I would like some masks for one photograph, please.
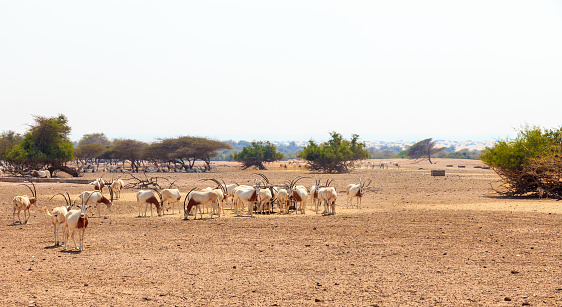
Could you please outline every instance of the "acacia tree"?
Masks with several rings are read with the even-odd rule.
[[[155,161],[160,160],[165,160],[174,163],[180,163],[185,170],[193,168],[196,160],[200,160],[204,161],[206,170],[210,169],[210,159],[217,156],[219,151],[223,149],[231,149],[232,147],[227,143],[199,137],[183,136],[176,138],[164,139],[150,145],[144,150],[144,158]]]
[[[418,159],[427,158],[430,163],[433,164],[431,160],[431,156],[443,150],[447,147],[441,147],[437,148],[435,143],[432,138],[428,138],[418,142],[408,148],[406,152],[406,156],[412,159]]]
[[[234,160],[242,163],[242,168],[245,169],[252,167],[255,167],[261,170],[267,169],[265,168],[264,163],[277,161],[283,159],[283,154],[277,151],[276,146],[272,143],[268,141],[252,141],[249,146],[245,146],[240,152],[232,154],[233,161]]]
[[[90,133],[92,134],[87,134],[83,135],[82,139],[78,142],[78,146],[92,144],[99,144],[103,146],[107,146],[111,145],[111,141],[108,139],[104,133]]]
[[[134,172],[138,172],[140,165],[140,161],[143,157],[143,153],[144,149],[147,145],[146,143],[140,141],[129,139],[120,139],[114,141],[114,144],[112,148],[113,153],[112,157],[116,159],[127,160],[131,161],[131,166]]]
[[[210,170],[210,163],[212,158],[217,156],[221,150],[226,149],[232,149],[232,146],[227,143],[221,141],[211,140],[203,138],[192,138],[192,145],[194,150],[194,154],[195,158],[201,160],[205,162],[205,168],[207,171]]]
[[[99,156],[106,151],[106,147],[98,143],[88,143],[90,144],[78,145],[74,150],[74,155],[75,155],[77,159],[83,159],[85,163],[86,161],[91,160]]]
[[[74,169],[65,166],[63,163],[73,160],[73,143],[69,140],[69,136],[71,129],[68,125],[68,119],[61,114],[56,117],[50,117],[34,116],[35,124],[30,126],[29,131],[24,135],[22,140],[11,148],[6,155],[7,160],[14,163],[19,164],[24,168],[35,169],[39,169],[47,167],[52,176],[55,170],[61,170],[74,176],[78,176],[78,172]]]
[[[77,159],[82,159],[85,164],[87,161],[94,162],[93,160],[96,159],[95,163],[96,163],[99,168],[99,159],[111,159],[111,155],[107,153],[110,149],[112,142],[108,139],[104,133],[94,133],[83,135],[75,149],[74,153]]]
[[[310,139],[309,143],[297,156],[307,161],[311,169],[328,173],[340,173],[349,172],[354,162],[355,161],[368,158],[369,154],[367,150],[365,142],[359,142],[359,135],[353,133],[351,140],[347,140],[343,139],[342,135],[336,132],[330,132],[331,138],[328,142],[317,144]]]

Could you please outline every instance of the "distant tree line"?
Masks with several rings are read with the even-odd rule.
[[[384,145],[376,147],[365,147],[370,159],[404,159],[408,158],[407,153],[409,147],[405,148],[401,146],[393,146]],[[435,158],[468,159],[479,160],[481,151],[477,150],[462,149],[457,151],[454,146],[450,146],[431,156]],[[215,157],[211,160],[224,161],[233,161],[232,154],[240,151],[245,147],[250,145],[252,143],[244,140],[236,141],[224,141],[233,147],[227,150],[223,150]],[[277,151],[283,155],[283,160],[298,159],[298,154],[306,147],[304,146],[298,145],[293,141],[286,144],[275,144]]]
[[[255,166],[259,168],[264,167],[263,163],[296,158],[306,160],[311,169],[326,172],[348,172],[353,161],[371,158],[409,158],[418,159],[425,156],[431,161],[431,157],[476,159],[480,153],[466,150],[456,151],[452,148],[435,148],[435,143],[429,139],[423,140],[403,150],[399,146],[374,148],[367,148],[364,142],[359,142],[359,136],[354,134],[350,140],[346,140],[337,132],[331,132],[331,139],[326,142],[317,143],[311,140],[306,146],[300,146],[293,142],[283,145],[275,145],[270,142],[218,141],[200,137],[184,136],[173,138],[160,139],[150,144],[132,139],[120,139],[110,140],[102,133],[85,134],[75,145],[69,140],[70,128],[66,117],[62,114],[51,118],[39,116],[34,116],[35,123],[31,125],[29,130],[23,135],[10,131],[3,132],[0,136],[0,160],[16,172],[34,169],[48,169],[52,176],[55,171],[62,171],[78,177],[78,171],[67,166],[67,162],[75,161],[82,165],[95,164],[99,165],[100,161],[128,161],[133,171],[139,172],[142,163],[152,163],[155,167],[162,163],[174,164],[174,168],[188,170],[193,169],[196,161],[203,161],[205,170],[210,170],[211,160],[234,160],[242,163],[243,168]]]
[[[65,116],[61,114],[51,118],[39,116],[34,116],[35,123],[31,125],[29,130],[23,136],[12,131],[3,132],[0,136],[0,160],[15,173],[22,173],[29,170],[49,169],[52,177],[55,171],[62,171],[78,177],[78,169],[66,166],[67,162],[76,161],[80,164],[97,163],[101,160],[113,160],[128,161],[135,172],[139,171],[141,161],[173,163],[186,170],[193,168],[196,160],[204,161],[205,169],[210,169],[210,160],[222,150],[233,148],[227,143],[200,137],[184,136],[166,139],[161,139],[151,144],[145,142],[129,139],[118,139],[111,141],[102,133],[85,134],[76,146],[68,139],[71,129]]]

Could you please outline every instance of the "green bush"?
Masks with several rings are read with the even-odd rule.
[[[493,147],[484,149],[481,154],[482,161],[496,171],[505,182],[505,189],[502,193],[509,196],[518,196],[525,195],[555,197],[559,199],[562,195],[562,183],[560,179],[562,168],[562,129],[551,130],[527,126],[520,131],[514,140],[498,140]]]
[[[358,142],[359,138],[358,134],[353,135],[350,141],[343,139],[342,135],[332,131],[331,136],[332,138],[327,142],[316,144],[314,141],[310,140],[308,145],[298,154],[298,157],[307,161],[311,169],[331,173],[339,173],[348,172],[352,166],[354,161],[369,158],[369,154],[365,147],[366,147],[365,143]]]
[[[250,145],[243,148],[240,152],[232,154],[232,158],[236,161],[241,162],[244,170],[251,167],[255,167],[262,170],[266,168],[262,163],[277,161],[283,159],[283,154],[278,152],[276,146],[272,143],[268,141],[262,142],[264,141],[257,142],[255,141],[250,143]]]

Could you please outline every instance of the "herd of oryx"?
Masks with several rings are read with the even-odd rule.
[[[255,185],[228,184],[213,178],[200,180],[214,182],[216,186],[197,190],[193,188],[185,196],[183,202],[185,220],[191,214],[196,220],[198,211],[201,219],[203,215],[204,207],[211,216],[224,214],[224,205],[230,205],[236,216],[242,216],[246,210],[248,215],[278,212],[284,214],[292,212],[304,214],[308,203],[319,214],[320,207],[323,203],[322,215],[332,215],[336,213],[337,190],[330,185],[334,180],[327,180],[323,185],[320,178],[315,178],[314,184],[310,188],[296,184],[305,177],[298,176],[284,184],[275,185],[270,183],[269,179],[263,174],[254,174],[259,176],[261,180],[255,179]],[[101,177],[90,183],[94,186],[92,191],[84,191],[72,200],[68,192],[58,193],[52,196],[50,200],[60,195],[64,198],[65,204],[49,211],[46,207],[41,207],[50,218],[53,226],[55,246],[60,245],[59,236],[62,236],[65,251],[69,237],[73,240],[75,247],[80,251],[84,250],[84,234],[88,224],[88,205],[96,205],[98,216],[100,216],[100,206],[104,203],[111,212],[114,197],[119,198],[126,184],[120,179],[105,182]],[[173,214],[177,205],[179,214],[182,195],[179,189],[172,189],[173,182],[168,189],[144,189],[136,192],[136,201],[139,211],[139,217],[146,217],[149,206],[152,217],[154,207],[159,217],[163,214],[165,204],[171,207]],[[30,181],[31,185],[24,184],[31,192],[32,196],[23,195],[14,197],[13,202],[13,224],[17,223],[15,217],[17,212],[19,224],[26,224],[30,216],[29,210],[32,205],[38,207],[38,199],[35,184]],[[353,183],[346,186],[347,204],[351,205],[355,197],[357,201],[355,206],[360,209],[362,197],[371,182],[370,178],[364,181],[359,178],[359,183]],[[103,194],[104,186],[109,190],[110,198],[106,198]],[[75,232],[79,233],[79,246],[75,241]],[[23,223],[20,216],[22,210],[24,215]]]

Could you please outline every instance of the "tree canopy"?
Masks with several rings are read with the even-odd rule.
[[[441,148],[436,147],[436,142],[432,141],[432,137],[418,142],[408,148],[406,152],[406,157],[413,159],[418,159],[427,158],[430,163],[433,164],[431,160],[431,156],[443,150],[447,147],[439,147]]]
[[[250,143],[250,145],[244,147],[240,152],[232,154],[233,161],[234,160],[242,163],[242,168],[245,169],[252,167],[255,167],[261,170],[266,169],[264,163],[272,162],[277,161],[283,159],[283,154],[278,152],[276,146],[272,143],[268,141],[255,141]]]
[[[144,151],[144,158],[151,160],[166,160],[172,162],[177,162],[181,164],[184,169],[192,169],[196,160],[201,160],[205,162],[206,169],[210,169],[210,159],[218,154],[220,150],[233,148],[227,143],[208,139],[200,137],[182,136],[182,137],[163,139],[146,147]]]
[[[99,144],[103,146],[107,146],[111,145],[111,141],[108,139],[104,133],[93,133],[91,134],[85,134],[78,143],[78,146],[86,145],[91,144]]]
[[[107,148],[101,144],[97,143],[89,143],[87,144],[78,145],[74,151],[74,155],[79,159],[87,160],[96,158],[103,154],[105,152]]]
[[[13,146],[6,155],[6,160],[15,163],[24,164],[31,168],[35,168],[39,169],[49,165],[55,169],[60,168],[62,163],[74,160],[73,151],[74,151],[73,144],[69,139],[71,129],[68,125],[68,119],[62,114],[55,117],[34,116],[35,124],[31,125],[29,131],[23,136],[22,140]]]
[[[113,141],[115,142],[112,148],[113,152],[112,157],[118,159],[127,160],[131,161],[131,166],[137,173],[140,166],[138,161],[143,159],[143,152],[147,144],[144,142],[139,141],[130,139],[121,139]]]
[[[6,160],[7,156],[7,155],[14,145],[18,144],[23,138],[20,134],[18,134],[13,131],[9,130],[4,132],[0,135],[0,160]]]
[[[352,166],[354,161],[365,159],[370,156],[366,149],[365,142],[359,142],[359,135],[353,133],[351,140],[347,140],[343,139],[342,135],[336,132],[330,132],[331,138],[328,142],[317,144],[311,139],[308,144],[297,156],[307,161],[311,169],[328,173],[338,173],[349,172]]]

